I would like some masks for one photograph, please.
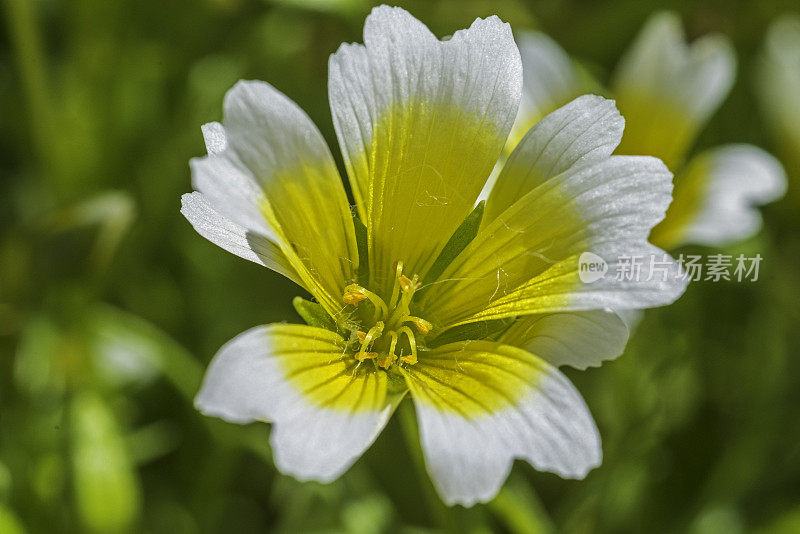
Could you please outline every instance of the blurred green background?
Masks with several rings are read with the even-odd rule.
[[[474,18],[496,13],[515,27],[545,30],[603,81],[650,12],[666,8],[680,12],[690,37],[721,30],[733,39],[741,63],[735,89],[700,138],[695,150],[729,141],[753,142],[782,157],[790,177],[789,195],[764,210],[766,224],[761,234],[723,252],[764,256],[757,283],[694,283],[677,305],[649,312],[621,359],[583,373],[566,371],[583,393],[603,435],[605,462],[584,481],[566,481],[517,463],[506,487],[494,502],[468,510],[443,508],[417,470],[395,417],[369,452],[333,485],[301,484],[274,471],[267,440],[269,425],[236,426],[201,416],[190,405],[208,360],[225,341],[251,326],[276,321],[298,321],[290,300],[302,291],[277,274],[228,254],[197,235],[179,213],[179,194],[190,191],[189,158],[204,154],[200,124],[220,118],[223,93],[239,78],[266,79],[301,105],[336,148],[327,97],[327,59],[341,41],[361,41],[361,27],[371,5],[362,0],[3,0],[3,24],[0,30],[0,532],[194,533],[217,532],[585,532],[800,533],[800,146],[780,136],[759,111],[757,87],[768,84],[757,67],[768,26],[779,16],[799,7],[795,2],[654,2],[650,0],[584,1],[463,0],[399,2],[441,37],[468,25]]]

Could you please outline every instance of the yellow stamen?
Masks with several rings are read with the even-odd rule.
[[[379,354],[376,352],[360,352],[355,355],[355,358],[360,362],[364,362],[365,360],[378,358]]]
[[[417,363],[418,360],[417,355],[417,351],[415,337],[413,332],[408,326],[404,326],[398,329],[398,334],[405,334],[408,339],[411,350],[411,354],[403,356],[400,359],[404,362],[412,365]]]
[[[385,319],[389,314],[387,305],[378,295],[357,284],[350,284],[344,288],[343,301],[348,304],[358,305],[358,303],[365,299],[369,299],[374,308],[373,320],[377,321],[381,319]]]
[[[404,275],[401,275],[398,279],[401,288],[404,293],[407,293],[411,291],[413,287],[412,279],[410,279]]]
[[[397,261],[395,264],[395,280],[394,282],[390,300],[390,306],[393,310],[396,306],[399,296],[400,289],[399,280],[402,275],[404,265],[402,261]]]
[[[359,337],[361,339],[361,343],[360,347],[359,354],[368,352],[368,348],[371,343],[378,337],[383,333],[384,323],[379,321],[376,325],[371,328],[362,339]]]
[[[395,354],[395,351],[398,340],[398,336],[396,332],[390,330],[389,334],[391,337],[390,347],[389,350],[389,354]]]
[[[428,334],[433,327],[432,323],[426,320],[419,317],[413,316],[408,315],[400,319],[400,323],[412,322],[417,329],[422,335]]]
[[[400,283],[402,290],[402,297],[389,318],[387,322],[393,327],[398,325],[400,323],[399,318],[409,315],[409,307],[418,283],[418,277],[414,275],[413,279],[409,280],[405,276],[401,276]],[[407,284],[403,279],[404,277],[408,282]]]
[[[389,354],[384,354],[379,357],[377,361],[378,366],[384,369],[389,369],[397,359],[397,356],[393,353],[387,353]]]
[[[360,331],[356,331],[356,335],[360,341],[364,341],[365,337],[366,337],[367,333],[359,330]]]
[[[346,291],[343,295],[342,299],[345,304],[349,304],[357,307],[359,303],[367,298],[367,296],[363,294],[356,291]]]

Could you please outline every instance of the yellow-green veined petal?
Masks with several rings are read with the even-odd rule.
[[[521,69],[518,51],[508,26],[495,17],[476,20],[469,29],[456,32],[449,40],[440,41],[420,22],[401,9],[382,6],[374,9],[365,22],[364,45],[344,45],[330,59],[329,91],[334,122],[360,213],[368,229],[371,271],[375,286],[388,293],[394,280],[393,262],[401,259],[409,272],[423,276],[446,241],[472,208],[501,151],[517,111],[521,88]]]
[[[332,313],[338,312],[343,287],[354,279],[358,266],[358,254],[352,219],[343,185],[328,147],[315,125],[296,104],[265,82],[240,82],[226,94],[224,122],[230,148],[247,168],[264,192],[267,204],[262,210],[280,234],[280,243],[287,257],[317,299]]]
[[[607,159],[618,145],[623,134],[624,120],[617,110],[613,101],[594,95],[586,95],[577,98],[568,104],[549,114],[528,131],[505,163],[487,201],[484,224],[488,224],[515,202],[545,181],[565,171],[574,165],[588,165]]]
[[[653,243],[667,249],[690,243],[715,246],[746,238],[758,231],[761,225],[761,216],[755,207],[778,199],[786,192],[786,177],[780,162],[758,147],[744,144],[735,144],[711,149],[693,158],[675,180],[674,199],[667,212],[665,219],[654,228],[650,238]]]
[[[575,167],[545,182],[514,204],[481,231],[424,296],[421,313],[438,328],[478,321],[538,313],[576,310],[645,308],[672,303],[683,291],[687,282],[679,280],[677,264],[661,250],[647,243],[647,236],[654,225],[661,220],[671,199],[671,174],[659,159],[642,156],[614,156],[589,167]],[[579,273],[581,256],[590,253],[609,268],[606,275],[590,283],[582,282]],[[627,257],[639,257],[641,275],[637,279],[615,276]]]
[[[300,325],[274,324],[256,327],[241,334],[222,347],[209,366],[202,387],[195,400],[195,406],[203,413],[237,423],[268,421],[274,423],[270,439],[277,468],[301,480],[331,481],[347,470],[379,434],[403,393],[390,393],[387,374],[367,364],[361,364],[345,351],[345,343],[339,335],[324,329]]]
[[[566,365],[583,370],[587,368],[600,366],[604,361],[616,358],[623,352],[629,336],[629,330],[624,320],[615,312],[600,310],[523,316],[518,319],[498,337],[499,342],[523,348],[540,357],[555,367]]]
[[[303,285],[302,279],[298,276],[291,264],[283,253],[279,245],[259,233],[250,231],[218,213],[201,193],[195,192],[181,195],[181,212],[199,234],[223,249],[240,257],[267,267],[285,276],[299,285]]]
[[[341,309],[340,297],[343,287],[354,279],[358,264],[356,241],[346,196],[330,152],[321,135],[305,113],[294,103],[265,82],[240,82],[226,94],[224,129],[226,144],[221,152],[210,151],[208,158],[192,161],[193,177],[196,188],[206,196],[213,208],[248,230],[261,234],[278,245],[305,287],[334,315]]]
[[[446,503],[470,506],[475,503],[488,501],[497,493],[508,474],[515,458],[523,459],[539,470],[554,472],[565,478],[582,478],[601,461],[600,439],[592,418],[580,395],[566,378],[542,359],[521,349],[487,341],[453,343],[421,354],[417,364],[403,368],[416,409],[425,460],[438,492]]]
[[[658,13],[650,18],[616,70],[611,87],[619,108],[626,121],[625,135],[618,150],[619,154],[638,154],[659,157],[673,170],[680,164],[696,135],[730,90],[734,79],[736,67],[735,53],[727,38],[721,35],[706,35],[687,46],[679,17],[672,13]]]

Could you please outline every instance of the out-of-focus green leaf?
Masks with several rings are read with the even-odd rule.
[[[800,506],[781,514],[762,527],[754,530],[754,534],[795,534],[800,532]]]
[[[745,527],[739,514],[736,510],[729,506],[714,506],[706,509],[701,512],[693,523],[689,530],[689,534],[737,534],[745,532]]]
[[[10,472],[8,468],[4,463],[0,462],[0,502],[6,501],[10,496],[11,491],[12,487],[12,477]]]
[[[14,375],[17,386],[32,397],[40,399],[47,398],[57,398],[63,392],[65,385],[65,379],[63,369],[63,352],[64,346],[62,336],[58,326],[43,315],[30,318],[24,328],[16,355]]]
[[[19,519],[11,509],[0,503],[0,531],[4,534],[25,534],[26,531]]]
[[[380,534],[389,530],[393,520],[393,511],[391,503],[385,496],[377,495],[372,495],[346,504],[342,512],[342,520],[347,534]]]
[[[184,348],[163,331],[142,318],[117,308],[103,304],[97,304],[88,315],[92,352],[96,366],[101,376],[113,384],[119,385],[130,382],[144,384],[149,382],[161,372],[188,400],[193,398],[199,386],[202,375],[202,368]]]
[[[66,483],[66,469],[64,456],[55,452],[49,452],[36,459],[31,477],[31,484],[35,493],[40,500],[44,503],[52,504],[63,496],[64,487]]]
[[[166,421],[158,421],[138,429],[131,433],[127,437],[127,445],[133,462],[137,464],[145,464],[161,457],[170,452],[175,450],[179,444],[179,439],[178,430],[172,422]]]
[[[70,407],[70,425],[76,506],[82,521],[90,531],[100,533],[124,532],[133,526],[140,512],[141,500],[139,482],[113,414],[109,407],[101,397],[89,391],[82,391],[73,398]]]
[[[136,210],[134,201],[127,193],[120,191],[110,191],[80,202],[76,205],[55,213],[44,221],[52,230],[57,232],[70,230],[78,227],[94,225],[98,226],[98,233],[90,259],[90,266],[96,272],[100,272],[107,267],[123,238],[133,222]]]

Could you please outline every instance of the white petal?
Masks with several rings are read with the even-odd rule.
[[[710,35],[700,38],[690,46],[686,44],[680,21],[673,13],[661,13],[652,17],[619,65],[612,83],[612,90],[620,110],[626,121],[625,135],[617,151],[621,154],[651,155],[659,158],[676,171],[683,163],[691,145],[709,117],[717,108],[728,93],[733,83],[736,67],[735,53],[728,39],[722,35]]]
[[[709,167],[707,188],[700,209],[687,228],[683,242],[710,245],[722,245],[748,237],[758,231],[761,225],[761,216],[755,207],[778,199],[785,193],[787,185],[785,173],[779,161],[761,149],[751,145],[730,145],[714,149],[707,154]]]
[[[239,81],[226,95],[224,124],[228,146],[224,154],[209,158],[241,162],[262,192],[259,204],[262,213],[276,230],[282,249],[307,288],[331,315],[338,312],[342,305],[340,300],[344,286],[353,281],[359,260],[352,217],[343,184],[327,145],[313,122],[294,102],[265,82]]]
[[[181,212],[199,234],[223,249],[240,257],[267,267],[302,285],[300,280],[278,246],[266,237],[257,233],[251,232],[215,211],[205,197],[199,191],[182,195],[181,200]]]
[[[579,70],[566,53],[558,44],[544,33],[527,31],[519,33],[517,37],[523,68],[523,90],[519,109],[502,155],[480,195],[479,200],[486,200],[494,187],[506,158],[518,145],[527,132],[544,117],[582,94],[597,92],[600,86],[587,75]]]
[[[573,167],[593,164],[606,159],[612,154],[622,138],[625,121],[617,110],[613,101],[594,95],[584,95],[546,116],[529,131],[511,154],[503,168],[488,200],[484,221],[491,221],[517,200],[545,181]]]
[[[567,53],[552,39],[543,32],[520,32],[517,37],[523,68],[523,91],[519,112],[510,137],[519,139],[543,117],[585,92],[588,84],[583,82],[575,65]],[[512,132],[519,132],[517,136]]]
[[[650,18],[616,70],[613,85],[614,91],[643,90],[679,105],[698,123],[704,123],[708,116],[715,111],[732,86],[735,77],[736,63],[734,51],[729,41],[721,35],[711,35],[700,38],[691,45],[687,45],[679,18],[674,13],[658,13]]]
[[[419,21],[402,9],[383,6],[374,9],[365,22],[364,45],[344,45],[330,59],[329,93],[333,117],[358,209],[368,228],[371,268],[379,278],[390,272],[395,261],[402,260],[409,271],[424,275],[445,243],[472,208],[503,147],[517,111],[521,89],[521,63],[509,26],[495,17],[476,20],[469,29],[456,32],[449,40],[440,41]],[[386,292],[392,290],[390,276]]]
[[[208,155],[217,155],[223,152],[227,146],[227,142],[225,130],[222,124],[218,122],[205,123],[201,128]]]
[[[394,409],[397,399],[387,400],[385,373],[360,374],[355,371],[357,363],[352,357],[345,357],[341,338],[329,331],[300,325],[283,324],[256,327],[241,334],[222,347],[209,366],[202,387],[195,400],[195,406],[203,413],[237,423],[260,421],[273,421],[271,440],[275,462],[278,469],[301,480],[331,481],[346,471],[377,437]],[[301,384],[297,378],[304,373],[313,375]]]
[[[193,187],[205,197],[213,209],[247,230],[263,235],[275,242],[279,241],[274,229],[267,221],[263,212],[263,206],[267,203],[264,194],[251,175],[234,156],[230,158],[227,154],[202,158],[195,158],[190,161]]]
[[[626,324],[628,330],[629,336],[633,334],[640,324],[644,317],[644,311],[633,309],[626,309],[624,310],[618,310],[614,313]]]
[[[555,367],[566,365],[583,370],[587,368],[600,366],[604,361],[616,358],[624,351],[629,335],[629,331],[625,321],[616,313],[610,311],[592,310],[593,311],[533,315],[519,318],[500,338],[501,342],[521,347],[533,354],[542,358]]]
[[[602,454],[598,432],[583,399],[567,378],[542,360],[521,350],[493,343],[478,342],[446,345],[422,357],[418,363],[407,368],[408,383],[415,402],[425,460],[437,489],[445,503],[469,506],[492,499],[505,481],[515,458],[523,459],[539,470],[553,472],[565,478],[582,478],[601,462]],[[519,371],[534,370],[534,376],[529,382],[508,370],[516,367]],[[487,406],[487,399],[505,399],[497,406]]]
[[[299,106],[265,81],[239,81],[226,95],[224,104],[225,118],[224,122],[228,146],[234,150],[259,183],[269,188],[271,181],[277,180],[281,172],[296,167],[317,163],[329,168],[330,174],[313,175],[318,185],[326,185],[326,181],[333,181],[338,185],[339,178],[330,152],[321,134],[312,121]],[[340,188],[342,197],[345,191]]]

